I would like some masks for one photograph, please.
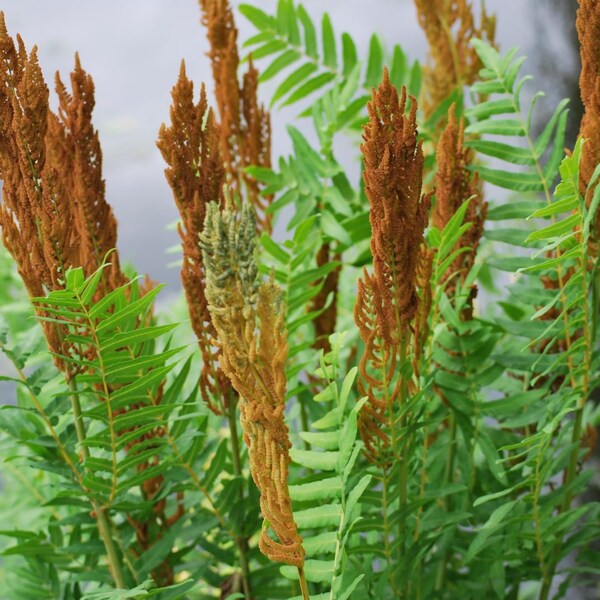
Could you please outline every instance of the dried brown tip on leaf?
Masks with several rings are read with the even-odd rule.
[[[202,22],[207,28],[210,47],[209,56],[211,60],[217,105],[219,111],[221,139],[221,151],[227,174],[227,180],[234,192],[241,193],[244,187],[245,196],[254,205],[261,231],[271,233],[271,215],[265,212],[272,200],[271,196],[263,197],[261,193],[262,187],[256,180],[245,172],[246,167],[255,166],[267,168],[271,167],[271,133],[270,114],[257,100],[258,73],[251,61],[240,85],[238,74],[240,62],[237,45],[238,32],[228,0],[199,0],[202,11]]]
[[[435,180],[435,191],[436,201],[432,217],[432,224],[442,231],[464,202],[470,199],[464,222],[471,223],[470,229],[463,234],[453,251],[465,249],[453,262],[444,275],[443,282],[449,282],[445,292],[452,297],[457,281],[464,282],[474,264],[477,251],[484,228],[487,206],[483,198],[482,188],[477,175],[468,169],[473,164],[474,156],[472,151],[464,146],[464,121],[456,118],[455,105],[452,105],[448,113],[448,122],[440,137],[436,153],[438,168]],[[472,309],[472,297],[470,304]]]
[[[406,115],[406,88],[402,89],[402,97],[390,82],[388,71],[385,69],[382,82],[368,105],[369,121],[364,130],[362,150],[364,158],[364,175],[365,189],[370,205],[370,219],[372,231],[371,246],[374,268],[374,276],[377,286],[376,311],[379,334],[390,341],[401,337],[401,332],[407,329],[417,310],[418,303],[415,282],[420,249],[423,239],[423,234],[428,218],[429,198],[422,195],[423,155],[421,144],[417,138],[416,112],[417,108],[416,100],[412,96],[410,110]]]
[[[600,162],[600,4],[595,0],[580,0],[577,14],[576,25],[580,43],[582,68],[579,81],[581,97],[584,107],[584,113],[580,127],[580,134],[586,141],[583,146],[580,167],[580,182],[582,195],[586,193],[587,187],[595,168]],[[596,238],[600,230],[600,214],[596,226]],[[587,203],[591,202],[591,193],[587,198]]]
[[[207,272],[206,296],[222,350],[220,365],[240,396],[240,411],[245,443],[248,447],[252,477],[260,492],[261,509],[265,522],[259,541],[259,549],[272,560],[300,567],[304,562],[304,551],[292,511],[288,485],[290,440],[284,416],[286,383],[285,366],[288,350],[280,288],[272,281],[259,283],[255,255],[256,222],[253,208],[244,204],[239,217],[233,210],[221,210],[214,202],[208,206],[205,228],[200,238]]]
[[[426,115],[430,115],[440,103],[448,97],[457,86],[470,85],[474,82],[482,65],[477,54],[469,42],[474,38],[479,38],[493,45],[495,38],[495,17],[487,14],[484,6],[479,25],[476,25],[472,4],[466,0],[415,0],[420,25],[424,31],[430,48],[430,63],[424,70],[423,108]]]
[[[218,366],[218,353],[214,340],[216,333],[212,324],[205,293],[206,274],[199,242],[199,235],[202,230],[206,213],[206,207],[211,201],[224,205],[223,187],[225,180],[225,171],[220,151],[220,133],[212,111],[208,107],[205,89],[201,88],[199,101],[195,103],[193,85],[186,75],[185,65],[182,61],[178,80],[172,91],[171,125],[161,127],[157,144],[167,165],[165,173],[182,220],[177,229],[182,240],[183,260],[181,275],[193,329],[198,340],[203,364],[199,382],[202,397],[209,407],[218,414],[223,412],[230,389],[230,384]]]

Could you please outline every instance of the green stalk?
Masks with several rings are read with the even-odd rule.
[[[399,509],[401,514],[399,520],[399,559],[402,560],[404,553],[404,546],[406,538],[406,513],[405,508],[408,502],[408,453],[406,449],[410,446],[407,442],[405,445],[405,451],[401,453],[399,472]],[[401,371],[402,379],[400,393],[400,420],[399,427],[401,436],[406,426],[406,415],[405,408],[407,397],[407,386],[404,375]],[[400,369],[403,370],[406,360],[406,343],[404,339],[401,339],[400,360]],[[401,597],[408,598],[408,585],[407,577],[404,575],[403,580]]]
[[[453,483],[454,465],[456,450],[456,442],[457,426],[455,417],[453,412],[450,412],[450,447],[448,452],[444,478],[444,482],[449,484]],[[450,555],[449,547],[445,552],[438,571],[435,589],[437,591],[443,590],[447,571],[447,565]],[[448,513],[451,509],[451,503],[450,496],[444,496],[443,500],[444,510]]]
[[[114,580],[116,587],[120,589],[126,589],[126,585],[118,555],[113,541],[108,517],[105,508],[100,505],[95,499],[89,498],[96,516],[99,533],[105,547],[109,569]],[[68,381],[68,385],[72,392],[70,399],[74,417],[77,436],[80,447],[81,459],[84,463],[89,457],[89,450],[85,444],[86,436],[85,428],[83,423],[82,414],[75,378],[71,377]]]
[[[301,421],[302,431],[308,432],[310,429],[308,416],[305,404],[298,396],[298,401],[300,405],[300,417]],[[311,448],[309,443],[305,439],[303,441],[304,450],[310,450]]]
[[[298,567],[298,572],[301,591],[303,600],[310,600],[309,590],[308,589],[308,585],[305,577],[304,568],[302,567]]]
[[[564,477],[563,485],[567,488],[571,485],[577,473],[582,429],[583,415],[583,406],[578,406],[576,413],[572,436],[571,440],[575,445],[570,455],[569,460]],[[548,600],[555,572],[558,565],[559,556],[562,539],[554,546],[546,574],[543,580],[539,596],[539,600]],[[571,490],[567,490],[564,500],[560,508],[560,512],[563,513],[570,509],[573,498],[573,494]]]
[[[236,398],[234,394],[230,393],[228,411],[227,415],[230,432],[234,475],[238,478],[242,479],[241,455],[237,427],[236,404]],[[244,595],[247,600],[251,599],[250,574],[248,552],[248,541],[245,537],[236,535],[236,544],[238,551],[242,576],[242,584]],[[239,502],[244,506],[244,493],[243,486],[239,487]]]

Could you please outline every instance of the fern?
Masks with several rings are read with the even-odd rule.
[[[495,49],[480,40],[472,40],[473,44],[485,68],[480,73],[481,80],[471,87],[471,93],[483,95],[489,99],[465,110],[470,123],[465,133],[480,136],[467,144],[481,154],[497,159],[504,164],[504,168],[492,168],[481,165],[474,167],[485,181],[509,190],[521,192],[543,192],[548,200],[558,167],[562,158],[567,117],[566,99],[560,103],[540,134],[535,139],[530,131],[534,108],[542,93],[538,92],[533,98],[526,118],[521,115],[521,95],[523,86],[531,77],[518,77],[525,58],[516,58],[516,49],[511,50],[506,56],[501,57]],[[490,140],[486,136],[499,136],[502,141]],[[518,143],[521,139],[525,144]]]
[[[306,470],[306,474],[294,485],[290,486],[290,491],[295,508],[294,514],[300,530],[310,532],[303,535],[303,545],[307,553],[305,572],[307,581],[318,584],[320,592],[310,598],[343,600],[349,598],[360,582],[364,575],[354,576],[346,570],[347,559],[346,548],[360,514],[360,498],[369,485],[372,476],[365,475],[359,479],[353,474],[353,468],[360,454],[362,443],[357,440],[357,418],[362,402],[355,403],[350,410],[349,403],[357,369],[353,368],[344,378],[342,384],[338,387],[339,356],[344,340],[344,334],[335,334],[331,339],[331,351],[321,357],[321,366],[314,374],[323,381],[323,390],[315,397],[315,401],[333,406],[331,410],[313,424],[315,431],[300,432],[300,437],[314,449],[308,450],[293,449],[291,455],[294,463]],[[293,581],[296,577],[294,569],[283,567],[282,574]]]
[[[293,66],[294,70],[279,84],[273,95],[271,105],[279,103],[283,106],[295,104],[315,93],[321,94],[332,85],[339,84],[349,78],[357,66],[361,72],[361,87],[368,92],[378,84],[386,61],[384,49],[380,39],[375,34],[371,37],[366,67],[359,66],[358,53],[352,37],[346,32],[337,40],[329,15],[325,13],[322,18],[319,35],[315,23],[301,4],[295,5],[293,0],[279,0],[276,15],[269,15],[257,7],[246,4],[240,5],[239,10],[256,28],[258,33],[246,41],[245,45],[251,48],[252,59],[257,60],[269,56],[276,56],[263,71],[260,81],[265,82]],[[399,87],[406,84],[412,94],[418,95],[421,81],[420,65],[416,61],[409,67],[406,56],[400,46],[396,44],[387,63],[390,67],[392,81]],[[362,98],[363,108],[367,98]]]
[[[137,441],[140,435],[156,427],[157,419],[174,407],[169,404],[156,404],[155,399],[159,386],[174,365],[167,361],[181,350],[176,349],[150,354],[153,341],[173,330],[176,325],[146,325],[148,311],[160,287],[140,297],[130,284],[116,289],[95,303],[94,296],[102,276],[103,268],[85,281],[81,268],[68,272],[66,290],[51,292],[47,297],[34,299],[51,316],[39,318],[66,326],[69,331],[63,340],[75,349],[70,356],[59,356],[70,365],[74,373],[81,373],[72,378],[70,392],[75,404],[81,404],[82,412],[76,418],[79,426],[89,431],[79,441],[84,462],[84,485],[102,502],[110,505],[125,497],[131,488],[168,470],[169,463],[142,469],[133,477],[133,472],[161,452],[161,442],[155,438],[145,442]],[[124,460],[118,460],[118,454],[134,443],[136,449]],[[91,449],[98,449],[94,456]]]
[[[505,397],[484,407],[484,412],[498,419],[514,432],[501,448],[506,482],[505,493],[484,495],[477,503],[496,502],[509,493],[512,498],[527,493],[531,504],[516,500],[496,506],[487,523],[478,533],[466,555],[467,563],[504,536],[520,535],[533,540],[537,559],[527,566],[531,577],[542,577],[541,598],[547,598],[557,565],[566,555],[560,541],[575,518],[594,518],[596,508],[589,504],[583,512],[571,508],[572,498],[583,489],[587,475],[579,472],[580,442],[589,413],[585,403],[595,383],[589,377],[596,367],[595,296],[595,266],[590,267],[590,234],[598,198],[587,208],[579,192],[580,140],[573,153],[560,164],[561,181],[552,194],[554,179],[562,154],[567,114],[564,101],[560,104],[538,138],[534,139],[530,133],[531,115],[539,94],[532,100],[527,120],[521,117],[520,94],[526,78],[516,81],[523,60],[514,58],[514,51],[503,58],[481,42],[473,42],[486,67],[482,73],[484,81],[473,86],[473,92],[500,95],[468,111],[470,117],[477,120],[466,130],[485,137],[470,143],[476,150],[510,165],[521,165],[522,169],[477,167],[477,171],[488,182],[513,191],[543,193],[544,201],[532,200],[516,205],[501,206],[491,210],[489,218],[501,222],[527,217],[531,219],[529,231],[506,225],[488,233],[488,238],[522,249],[530,256],[504,256],[488,261],[491,266],[521,274],[509,289],[510,298],[502,304],[506,317],[496,319],[506,334],[524,340],[507,342],[495,361],[525,379],[526,387],[513,385],[507,379],[496,385]],[[543,490],[562,470],[565,484],[561,493],[544,497]],[[576,544],[584,546],[590,538],[582,532]],[[507,142],[490,141],[487,135],[502,136]],[[532,528],[518,526],[529,517]],[[525,147],[516,144],[515,137],[524,139]],[[571,446],[570,452],[558,452],[558,448]],[[571,412],[575,417],[570,423],[566,418]]]

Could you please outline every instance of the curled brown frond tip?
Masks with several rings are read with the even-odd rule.
[[[411,345],[418,346],[424,336],[430,298],[429,284],[430,260],[424,260],[424,230],[427,224],[430,196],[422,192],[424,158],[416,124],[417,103],[414,97],[408,97],[405,87],[400,92],[391,84],[387,69],[368,106],[369,120],[364,130],[363,145],[365,190],[370,204],[371,248],[373,259],[373,274],[365,270],[359,282],[354,317],[365,346],[360,365],[359,390],[368,399],[359,415],[359,427],[369,460],[387,462],[390,443],[390,409],[401,396],[401,390],[410,388],[411,382],[397,383],[405,376],[397,374],[405,369],[404,363]]]
[[[22,39],[17,35],[16,42],[9,36],[3,15],[0,24],[0,177],[3,181],[0,220],[3,242],[13,257],[30,295],[37,298],[64,286],[67,269],[80,266],[88,276],[102,263],[107,252],[116,247],[116,223],[110,207],[105,201],[102,174],[102,158],[98,135],[91,122],[94,99],[93,81],[82,68],[79,59],[71,76],[72,93],[57,79],[59,106],[58,116],[49,109],[49,91],[40,68],[35,46],[28,54]],[[57,324],[46,321],[43,325],[50,349],[57,354],[67,355],[70,349],[61,342]],[[111,288],[124,283],[125,279],[118,267],[118,258],[113,255],[110,276],[100,284]],[[62,369],[66,365],[56,357],[56,364]]]

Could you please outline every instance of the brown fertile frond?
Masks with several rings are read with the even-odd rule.
[[[178,229],[182,242],[183,260],[181,275],[193,329],[197,337],[203,361],[199,384],[203,399],[215,413],[222,414],[230,387],[229,382],[218,367],[218,355],[214,341],[216,333],[212,324],[205,293],[206,274],[199,242],[199,235],[203,227],[208,203],[215,201],[224,205],[223,187],[225,180],[225,172],[219,146],[220,133],[212,111],[208,107],[205,89],[201,89],[199,101],[195,104],[193,84],[187,77],[183,61],[178,80],[172,91],[171,125],[161,127],[157,144],[168,166],[165,173],[181,217]]]
[[[59,100],[58,116],[50,114],[46,142],[48,155],[59,165],[72,205],[79,256],[75,262],[84,269],[87,277],[100,266],[108,253],[117,247],[117,223],[113,212],[105,197],[105,183],[102,176],[102,153],[98,133],[92,123],[92,114],[95,104],[93,78],[83,69],[78,54],[75,55],[75,67],[70,76],[72,90],[70,94],[57,73],[55,79],[56,90]],[[102,282],[108,291],[125,284],[127,279],[120,269],[118,252],[111,253],[107,279]]]
[[[66,271],[72,267],[83,267],[87,276],[100,265],[106,254],[116,244],[116,224],[110,208],[104,199],[104,184],[101,174],[101,154],[97,133],[91,125],[91,113],[94,105],[93,82],[81,67],[78,58],[72,76],[73,94],[69,95],[57,77],[60,106],[58,117],[48,107],[49,92],[38,63],[36,47],[28,55],[19,36],[16,44],[9,35],[2,14],[0,21],[0,176],[3,181],[3,200],[0,213],[3,241],[13,256],[30,295],[34,297],[44,296],[48,292],[63,287]],[[51,351],[67,355],[68,349],[58,342],[61,336],[56,325],[44,322],[43,326]],[[118,256],[112,259],[112,273],[108,283],[109,287],[121,285],[126,281],[118,266]],[[55,359],[59,367],[64,367],[60,360]]]
[[[487,204],[484,199],[481,185],[478,176],[468,169],[473,163],[474,155],[471,149],[464,147],[464,120],[457,121],[455,106],[453,103],[448,113],[448,122],[440,137],[436,152],[438,169],[435,180],[435,193],[436,201],[432,216],[432,222],[435,227],[442,231],[459,208],[466,200],[471,199],[463,222],[472,224],[469,230],[461,237],[453,251],[463,250],[456,258],[443,277],[443,283],[447,282],[446,293],[452,298],[457,279],[463,283],[474,264],[477,251],[483,231],[487,210]],[[472,313],[472,303],[477,289],[473,288],[469,305]]]
[[[389,425],[388,404],[385,399],[396,364],[395,353],[391,346],[377,335],[376,311],[378,290],[376,281],[365,269],[362,277],[358,282],[358,293],[354,311],[354,317],[361,337],[365,345],[365,349],[360,359],[358,386],[361,396],[366,396],[368,400],[360,411],[358,423],[360,433],[365,446],[366,457],[373,462],[377,462],[384,453],[389,444],[389,435],[387,431]],[[377,377],[371,374],[371,370],[375,373],[383,373],[384,377]],[[398,399],[394,396],[390,398],[390,403],[394,403]]]
[[[260,492],[260,504],[265,523],[259,541],[260,552],[272,560],[299,567],[303,566],[305,554],[292,511],[288,485],[290,439],[284,415],[286,383],[285,366],[288,350],[280,288],[272,281],[259,283],[255,256],[256,219],[253,207],[244,204],[238,217],[235,211],[227,209],[221,211],[216,203],[211,203],[208,207],[204,231],[200,236],[207,273],[206,296],[222,350],[220,365],[240,396],[240,411],[245,443],[248,447],[252,477]],[[270,535],[269,529],[275,533],[276,540]]]
[[[339,278],[341,269],[341,264],[328,273],[323,282],[320,290],[313,300],[311,306],[311,311],[321,311],[319,315],[313,320],[315,331],[315,340],[314,347],[317,349],[323,349],[327,353],[330,349],[330,343],[329,338],[335,331],[337,316],[337,299]],[[331,255],[330,242],[324,242],[316,256],[317,268],[334,261],[340,261],[341,257],[339,253]],[[326,306],[329,295],[332,295],[330,304]]]
[[[0,15],[0,177],[3,181],[0,211],[0,223],[3,243],[13,257],[30,296],[39,297],[62,286],[67,268],[73,266],[74,252],[72,215],[60,174],[60,166],[47,157],[45,140],[48,124],[48,101],[49,93],[39,66],[36,47],[28,55],[22,40],[18,36],[16,45],[8,33],[3,14]],[[62,335],[57,325],[44,321],[43,326],[50,350],[55,353],[64,354],[68,352],[61,342]],[[57,365],[64,366],[60,359],[55,359]]]
[[[365,127],[363,146],[365,191],[370,203],[371,243],[374,271],[371,275],[365,270],[358,287],[358,295],[354,315],[365,349],[360,361],[360,392],[369,399],[360,413],[359,426],[369,460],[390,464],[394,457],[388,451],[398,452],[398,434],[395,430],[399,404],[404,403],[414,387],[406,367],[412,364],[413,375],[418,372],[418,352],[426,331],[431,297],[429,286],[431,263],[429,255],[425,255],[424,230],[428,221],[429,195],[422,192],[424,158],[416,124],[417,101],[411,97],[410,111],[406,115],[407,97],[404,87],[400,98],[385,69],[380,87],[373,91],[373,100],[368,104],[369,122]]]
[[[240,193],[245,185],[246,195],[257,211],[258,222],[261,230],[271,233],[271,215],[265,211],[272,200],[271,196],[261,196],[261,186],[256,180],[245,172],[246,167],[255,166],[267,168],[271,167],[271,133],[270,114],[257,100],[258,72],[250,61],[241,85],[238,79],[238,71],[240,62],[237,44],[238,32],[228,0],[199,0],[203,15],[202,22],[207,28],[210,47],[209,56],[211,60],[217,105],[219,110],[221,139],[221,150],[227,173],[228,183],[235,192]]]
[[[588,184],[596,167],[600,162],[600,4],[594,0],[579,0],[576,23],[580,43],[582,68],[579,81],[581,97],[584,107],[584,113],[580,127],[580,134],[586,141],[583,146],[580,167],[580,183],[582,195],[586,193]],[[600,214],[597,219],[596,230],[596,238],[600,233]],[[589,193],[587,200],[588,204],[592,201]]]
[[[430,63],[424,70],[423,106],[425,114],[429,116],[441,102],[449,96],[456,87],[473,84],[482,65],[480,59],[469,43],[474,36],[494,45],[496,20],[483,9],[480,23],[476,26],[472,3],[467,0],[415,0],[420,25],[424,31],[430,48]]]
[[[364,158],[364,175],[365,189],[370,205],[370,219],[372,231],[371,244],[375,277],[378,291],[377,322],[380,336],[389,341],[398,340],[408,327],[417,311],[416,273],[423,233],[428,220],[429,196],[422,196],[423,158],[421,143],[417,138],[416,114],[418,105],[412,96],[409,115],[405,115],[407,95],[404,87],[400,99],[396,88],[391,84],[387,68],[379,88],[373,92],[373,99],[368,105],[369,121],[364,130],[362,150]]]

